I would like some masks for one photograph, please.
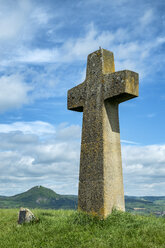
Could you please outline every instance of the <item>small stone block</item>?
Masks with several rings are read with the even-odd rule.
[[[28,223],[33,221],[35,220],[35,216],[34,215],[29,209],[25,208],[20,208],[18,222],[18,224]]]

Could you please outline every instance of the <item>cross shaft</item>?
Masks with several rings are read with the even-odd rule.
[[[138,74],[127,70],[115,72],[113,53],[104,49],[96,51],[88,56],[86,79],[83,83],[75,87],[68,91],[68,109],[83,112],[83,121],[81,147],[79,184],[79,189],[78,208],[82,210],[104,218],[111,213],[112,209],[115,208],[125,211],[122,169],[119,122],[118,113],[118,105],[122,102],[138,96]]]

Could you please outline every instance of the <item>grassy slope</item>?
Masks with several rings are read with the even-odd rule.
[[[135,216],[129,213],[123,213],[115,211],[104,221],[99,220],[96,218],[92,218],[86,215],[77,213],[76,211],[70,210],[34,210],[34,214],[41,220],[38,223],[28,224],[20,226],[17,222],[18,209],[0,209],[0,247],[6,248],[10,247],[15,248],[66,248],[110,248],[165,248],[165,218],[160,218],[139,216]]]

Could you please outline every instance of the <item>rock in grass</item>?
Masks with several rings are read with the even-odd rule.
[[[20,208],[18,222],[18,224],[28,223],[33,221],[35,220],[35,216],[34,215],[29,209],[25,208]]]

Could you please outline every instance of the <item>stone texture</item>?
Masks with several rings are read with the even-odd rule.
[[[18,224],[28,223],[35,220],[35,216],[34,215],[29,209],[25,208],[20,208],[18,222]]]
[[[78,209],[104,218],[110,214],[113,208],[125,211],[122,169],[119,122],[118,111],[118,105],[122,102],[138,96],[138,90],[139,82],[137,73],[127,70],[115,72],[115,69],[113,53],[103,48],[92,53],[88,57],[86,78],[84,82],[68,91],[68,109],[81,112],[83,111],[83,121],[81,146],[80,167],[79,186]]]

